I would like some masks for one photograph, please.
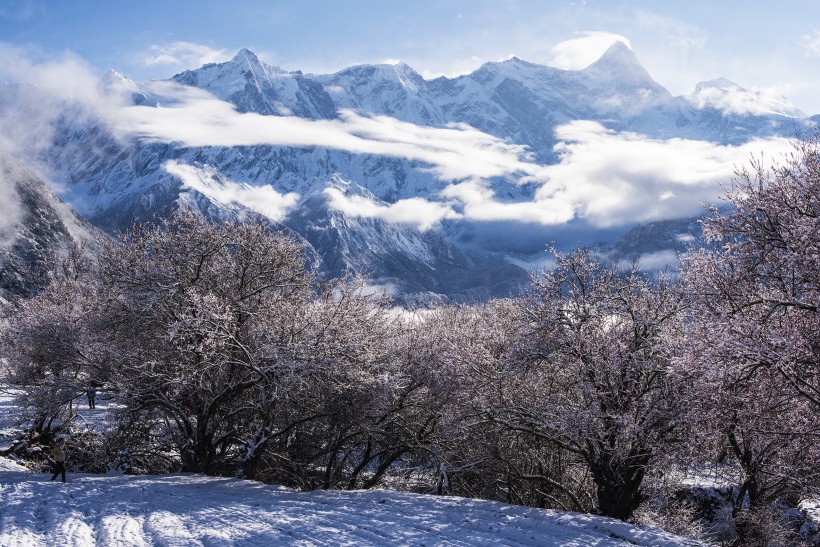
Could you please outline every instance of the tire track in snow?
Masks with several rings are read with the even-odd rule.
[[[44,521],[46,525],[46,535],[48,545],[95,545],[94,530],[86,521],[87,516],[75,508],[76,504],[74,496],[75,492],[80,496],[80,490],[73,482],[68,484],[58,483],[52,485],[56,491],[48,497],[44,512]]]
[[[188,516],[202,536],[204,545],[232,545],[237,537],[243,538],[243,544],[251,546],[256,545],[261,547],[280,543],[289,536],[283,534],[248,506],[242,504],[201,511]]]
[[[62,515],[62,520],[58,524],[48,531],[48,545],[67,545],[84,546],[95,545],[94,532],[93,528],[85,522],[83,514],[76,511],[68,511],[67,514]]]
[[[149,547],[151,544],[144,531],[144,519],[138,519],[126,514],[118,514],[114,515],[104,515],[97,523],[95,529],[98,544],[110,546]]]

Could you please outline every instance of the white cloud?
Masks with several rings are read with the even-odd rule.
[[[595,226],[604,227],[698,214],[703,211],[702,204],[713,202],[722,195],[722,185],[732,178],[735,166],[746,164],[751,156],[765,151],[768,158],[777,157],[791,149],[787,139],[758,139],[740,146],[725,146],[702,141],[680,139],[658,140],[634,133],[609,131],[597,122],[576,121],[558,127],[555,135],[560,142],[554,148],[561,158],[557,164],[536,166],[520,180],[540,184],[532,201],[511,203],[499,201],[484,181],[474,180],[448,186],[442,193],[446,198],[463,203],[465,219],[481,221],[520,221],[548,225],[563,224],[574,218],[583,218]]]
[[[547,225],[556,225],[568,222],[575,216],[575,208],[572,203],[556,199],[550,200],[545,199],[526,202],[503,202],[496,199],[495,193],[488,188],[486,181],[478,180],[470,180],[461,183],[450,185],[441,192],[442,196],[461,203],[464,208],[464,217],[470,220],[484,221],[510,220]]]
[[[57,55],[47,55],[34,50],[0,42],[0,82],[9,83],[25,83],[49,90],[54,95],[63,99],[72,98],[91,102],[98,97],[97,86],[99,78],[88,63],[77,55],[67,52]],[[38,58],[43,58],[41,62],[33,61]]]
[[[802,37],[802,41],[805,55],[812,58],[820,57],[820,30],[813,28],[811,33]]]
[[[296,205],[299,197],[296,193],[281,194],[268,184],[257,186],[232,181],[224,177],[214,167],[206,166],[199,167],[188,165],[175,161],[168,161],[162,166],[165,171],[181,180],[184,186],[199,192],[215,202],[224,205],[237,204],[263,215],[273,221],[282,221]]]
[[[22,175],[14,165],[14,161],[9,159],[4,151],[0,148],[0,249],[6,248],[15,241],[16,227],[22,219],[22,209],[15,186],[16,182]]]
[[[536,192],[536,201],[558,202],[574,209],[578,215],[599,226],[607,226],[691,215],[702,211],[700,203],[715,201],[722,192],[721,184],[731,180],[735,166],[747,164],[750,157],[765,151],[768,158],[777,157],[791,149],[789,141],[779,138],[754,140],[740,146],[725,146],[702,141],[679,139],[658,140],[634,133],[610,131],[596,122],[577,121],[559,127],[555,134],[561,142],[555,147],[561,158],[559,163],[544,167],[544,175],[549,181]]]
[[[2,104],[0,111],[0,146],[44,176],[49,172],[41,163],[46,151],[53,145],[54,130],[57,122],[70,106],[71,114],[79,119],[94,118],[101,112],[110,110],[121,97],[109,97],[99,94],[99,77],[83,59],[71,53],[53,55],[32,47],[22,47],[0,42],[0,88]]]
[[[599,31],[581,32],[579,37],[564,41],[559,43],[552,48],[548,65],[567,70],[580,70],[587,67],[601,57],[604,52],[616,42],[622,42],[631,48],[630,41],[625,37],[614,33]]]
[[[160,44],[149,46],[149,52],[143,59],[145,66],[153,66],[158,65],[183,67],[198,66],[210,63],[224,62],[230,59],[231,55],[225,49],[215,49],[205,45],[182,41],[177,41],[167,44]]]
[[[487,178],[505,176],[533,169],[524,146],[509,143],[463,124],[453,124],[445,128],[424,127],[385,116],[366,117],[349,110],[341,110],[339,120],[313,120],[291,116],[266,116],[253,113],[238,113],[231,104],[217,99],[203,91],[184,86],[163,83],[156,91],[167,96],[176,93],[176,103],[166,107],[130,106],[113,112],[109,122],[124,133],[136,135],[147,140],[179,143],[187,147],[208,146],[236,146],[269,145],[304,147],[318,146],[358,153],[403,158],[422,162],[442,180],[459,180],[474,177]]]
[[[725,79],[720,79],[701,83],[689,97],[690,101],[698,108],[711,107],[728,113],[742,115],[748,114],[755,115],[767,115],[772,114],[798,118],[805,117],[805,113],[790,103],[781,93],[785,90],[790,90],[791,86],[783,86],[767,89],[745,89]]]
[[[377,218],[395,223],[412,225],[421,231],[426,231],[445,219],[452,219],[461,217],[446,204],[433,202],[420,198],[412,198],[399,200],[391,204],[380,204],[366,197],[357,195],[347,195],[338,188],[325,188],[324,193],[328,199],[329,206],[350,216],[369,218]]]

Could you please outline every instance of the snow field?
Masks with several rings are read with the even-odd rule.
[[[345,492],[335,491],[297,492],[286,488],[237,479],[184,474],[157,476],[137,476],[69,474],[69,483],[49,482],[50,475],[32,472],[7,459],[0,459],[0,546],[7,547],[112,545],[117,546],[139,546],[400,545],[442,545],[465,546],[496,545],[542,545],[589,546],[636,545],[669,546],[700,545],[655,529],[640,527],[596,516],[542,510],[463,498],[430,496],[380,490]]]

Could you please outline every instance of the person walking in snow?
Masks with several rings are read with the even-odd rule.
[[[86,393],[88,401],[89,409],[95,409],[96,389],[96,385],[90,385],[87,390]]]
[[[52,459],[54,460],[53,475],[50,481],[54,481],[58,475],[62,475],[62,482],[66,483],[66,474],[65,463],[67,459],[67,450],[64,438],[59,438],[52,448],[51,453]]]

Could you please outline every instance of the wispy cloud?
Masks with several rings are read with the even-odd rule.
[[[802,41],[805,55],[808,57],[815,58],[820,57],[820,30],[816,29],[812,29],[811,33],[803,36]]]
[[[183,41],[177,41],[167,44],[157,44],[150,46],[148,54],[144,56],[144,64],[148,66],[161,65],[175,67],[197,67],[209,63],[223,62],[229,60],[231,56],[225,49],[215,49],[206,45]]]
[[[637,28],[655,35],[662,40],[663,46],[687,51],[704,47],[708,40],[708,36],[702,29],[681,20],[638,8],[630,11],[628,17],[634,19]]]
[[[0,147],[0,249],[6,248],[14,241],[16,234],[16,226],[22,219],[22,210],[18,195],[15,188],[16,182],[22,176],[14,161]]]
[[[0,82],[9,83],[24,83],[47,89],[51,94],[64,99],[71,98],[91,102],[97,98],[96,85],[99,80],[91,66],[82,58],[70,52],[66,52],[56,55],[49,55],[34,49],[0,42]]]
[[[578,33],[579,37],[564,41],[559,43],[552,48],[548,63],[555,67],[568,70],[580,70],[595,62],[614,42],[622,42],[631,48],[631,44],[627,38],[618,34],[599,31],[589,31]]]
[[[3,2],[0,6],[0,19],[6,19],[20,22],[27,21],[41,14],[45,13],[45,8],[40,4],[32,0],[17,0],[10,2]]]
[[[52,146],[55,126],[70,103],[74,115],[90,115],[109,110],[115,97],[101,95],[98,86],[99,78],[87,62],[78,56],[67,52],[53,56],[33,47],[22,47],[0,42],[0,101],[0,146],[19,158],[29,160],[42,157],[42,153]]]
[[[225,177],[212,167],[187,165],[176,161],[167,161],[162,168],[168,173],[180,179],[184,186],[200,193],[216,203],[224,205],[238,204],[277,222],[283,220],[290,211],[296,206],[299,196],[295,193],[282,194],[278,192],[268,183],[260,186],[235,182]]]
[[[525,147],[509,143],[463,124],[455,124],[442,128],[420,126],[385,116],[367,117],[349,110],[341,110],[339,120],[313,120],[292,116],[265,116],[253,113],[238,113],[231,104],[217,99],[205,92],[184,86],[175,87],[165,82],[159,91],[167,96],[176,89],[177,103],[163,108],[132,106],[112,112],[111,123],[122,132],[148,140],[179,143],[184,146],[241,146],[268,145],[302,147],[320,146],[349,152],[403,158],[422,162],[442,180],[458,180],[473,177],[492,178],[530,170]]]
[[[421,198],[412,198],[399,200],[391,204],[379,203],[366,197],[358,195],[348,195],[336,188],[328,187],[323,192],[328,199],[329,206],[350,216],[368,218],[377,218],[394,223],[411,225],[422,231],[428,230],[443,220],[461,218],[461,214],[456,213],[448,204],[434,202]]]

